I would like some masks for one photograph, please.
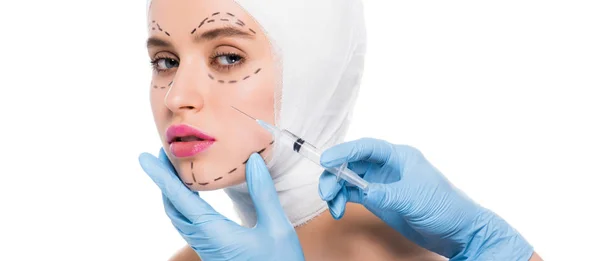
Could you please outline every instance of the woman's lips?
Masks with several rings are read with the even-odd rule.
[[[190,157],[207,150],[215,141],[211,141],[206,140],[204,141],[196,141],[178,142],[174,142],[170,144],[170,150],[172,154],[176,157],[181,158],[186,157]]]
[[[169,144],[171,153],[176,157],[190,157],[207,150],[215,142],[214,138],[204,133],[199,130],[184,124],[174,125],[168,128],[166,134],[166,139]]]

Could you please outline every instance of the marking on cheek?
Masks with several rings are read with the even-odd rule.
[[[275,141],[274,140],[270,142],[269,145],[272,145]]]
[[[162,32],[163,31],[159,24],[157,22],[157,28],[160,29],[158,30]]]
[[[210,74],[208,74],[208,77],[212,80],[214,80],[214,77]]]
[[[248,162],[249,158],[247,160],[242,163],[245,164]]]
[[[188,182],[184,183],[189,186],[193,185],[193,183],[186,183]]]
[[[153,88],[156,89],[159,87],[155,85],[154,84]]]
[[[170,35],[166,30],[165,33],[167,36],[171,36]]]
[[[255,74],[259,73],[261,70],[261,68],[257,69],[254,73]]]
[[[153,30],[157,29],[153,27],[152,30]]]
[[[191,168],[193,171],[193,162],[191,162]]]
[[[224,81],[222,80],[218,80],[219,83],[224,83]]]
[[[200,185],[204,186],[210,184],[208,183],[197,183]]]
[[[153,20],[152,23],[155,23],[155,20]]]
[[[222,21],[229,21],[229,19],[219,19]]]
[[[237,22],[238,23],[239,23],[243,26],[246,24],[242,21],[238,19]]]
[[[209,18],[205,18],[200,24],[198,27],[199,29],[208,19]]]
[[[215,179],[213,180],[216,181],[217,181],[223,178],[224,177],[219,177]]]
[[[172,81],[167,85],[170,87],[172,87],[173,81]],[[192,162],[192,164],[193,164],[193,163]]]
[[[263,153],[266,149],[267,148],[264,148],[262,149],[256,153],[260,154]]]
[[[195,27],[191,33],[192,34],[194,34],[196,32],[196,28]]]
[[[165,86],[161,86],[160,89],[165,89],[166,87]]]
[[[243,24],[238,22],[234,23],[242,27],[245,25]]]
[[[227,12],[226,14],[232,17],[236,17],[231,13]]]
[[[254,30],[250,29],[249,30],[254,34],[256,34],[256,32]]]
[[[227,173],[230,174],[237,170],[237,168],[236,168],[232,169],[232,170]]]
[[[249,75],[243,78],[243,80],[245,80],[251,77]]]
[[[219,12],[215,12],[217,13],[213,13],[212,16],[215,16],[221,13]]]
[[[212,20],[209,20],[205,23],[210,23],[214,22],[214,19],[210,19]]]
[[[231,84],[238,82],[235,80],[233,80],[228,82]]]

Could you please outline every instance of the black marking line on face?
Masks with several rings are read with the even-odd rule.
[[[217,181],[223,178],[224,177],[219,177],[215,179],[213,180],[216,181]]]
[[[229,21],[229,19],[219,19],[222,21]]]
[[[275,141],[274,140],[270,142],[269,145],[272,145]]]
[[[243,24],[238,22],[234,23],[242,27],[245,25]]]
[[[211,23],[215,21],[214,19],[210,19],[212,20],[209,20],[205,23]]]
[[[242,164],[246,164],[248,162],[249,158],[247,159],[245,159],[247,160],[242,163]]]
[[[173,81],[172,81],[167,85],[170,87],[172,87]],[[192,162],[192,164],[193,164],[193,163]]]
[[[256,34],[256,32],[254,30],[250,29],[249,30],[254,34]]]
[[[193,164],[194,162],[192,160],[191,164],[191,168],[193,171]]]
[[[199,29],[208,19],[209,18],[205,18],[200,24],[198,27]]]
[[[212,16],[215,16],[221,13],[219,12],[215,12],[217,13],[213,13]]]
[[[231,13],[227,12],[226,14],[232,17],[234,17],[236,16]]]
[[[237,23],[240,23],[242,26],[246,24],[245,23],[239,19],[237,19]]]
[[[159,87],[155,85],[154,84],[153,88],[156,89]]]
[[[155,30],[157,28],[153,27],[152,30]]]
[[[228,172],[228,174],[229,174],[233,173],[236,169],[237,171],[237,168],[235,168]]]
[[[191,33],[192,34],[194,34],[195,33],[197,29],[195,27]]]
[[[171,36],[170,35],[166,30],[165,33],[167,36]]]
[[[185,182],[185,184],[190,186],[194,184],[193,183],[189,183]]]
[[[155,23],[155,20],[153,20],[152,23]]]
[[[206,183],[197,183],[200,185],[204,186],[210,184],[208,182]]]
[[[266,149],[266,147],[257,152],[258,154],[262,154]]]
[[[163,31],[160,25],[158,23],[156,24],[157,26],[157,28],[160,29],[158,30],[162,32]]]
[[[165,89],[166,87],[165,86],[161,86],[160,89]]]
[[[228,82],[226,83],[232,84],[237,83],[237,82],[246,80],[251,77],[251,75],[247,75],[241,80],[227,80],[229,81],[221,80],[216,80],[220,83],[223,83]],[[258,68],[254,73],[254,74],[258,74],[262,69],[263,68]],[[208,74],[208,76],[211,80],[215,80],[214,76],[210,74]]]

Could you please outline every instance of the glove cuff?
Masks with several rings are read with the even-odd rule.
[[[492,211],[485,209],[478,218],[480,222],[474,222],[478,224],[473,233],[471,238],[465,248],[457,255],[451,258],[450,261],[470,261],[474,260],[491,261],[501,260],[522,261],[528,261],[534,253],[533,247],[527,241],[518,231],[511,226],[503,219]]]

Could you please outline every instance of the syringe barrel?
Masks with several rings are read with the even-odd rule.
[[[282,130],[281,134],[284,137],[280,137],[279,141],[284,143],[283,146],[285,147],[289,147],[293,148],[293,150],[302,155],[316,164],[320,166],[320,159],[321,151],[316,148],[316,147],[290,132],[286,130]]]
[[[306,158],[310,160],[317,165],[321,166],[320,159],[322,152],[318,149],[316,147],[290,132],[286,130],[282,130],[280,134],[283,137],[279,137],[279,141],[284,143],[283,146],[288,147],[292,147],[294,151],[302,155]],[[343,179],[352,184],[364,190],[368,185],[368,183],[350,169],[346,168],[345,164],[341,167],[327,168],[327,171],[335,175],[340,179]]]

